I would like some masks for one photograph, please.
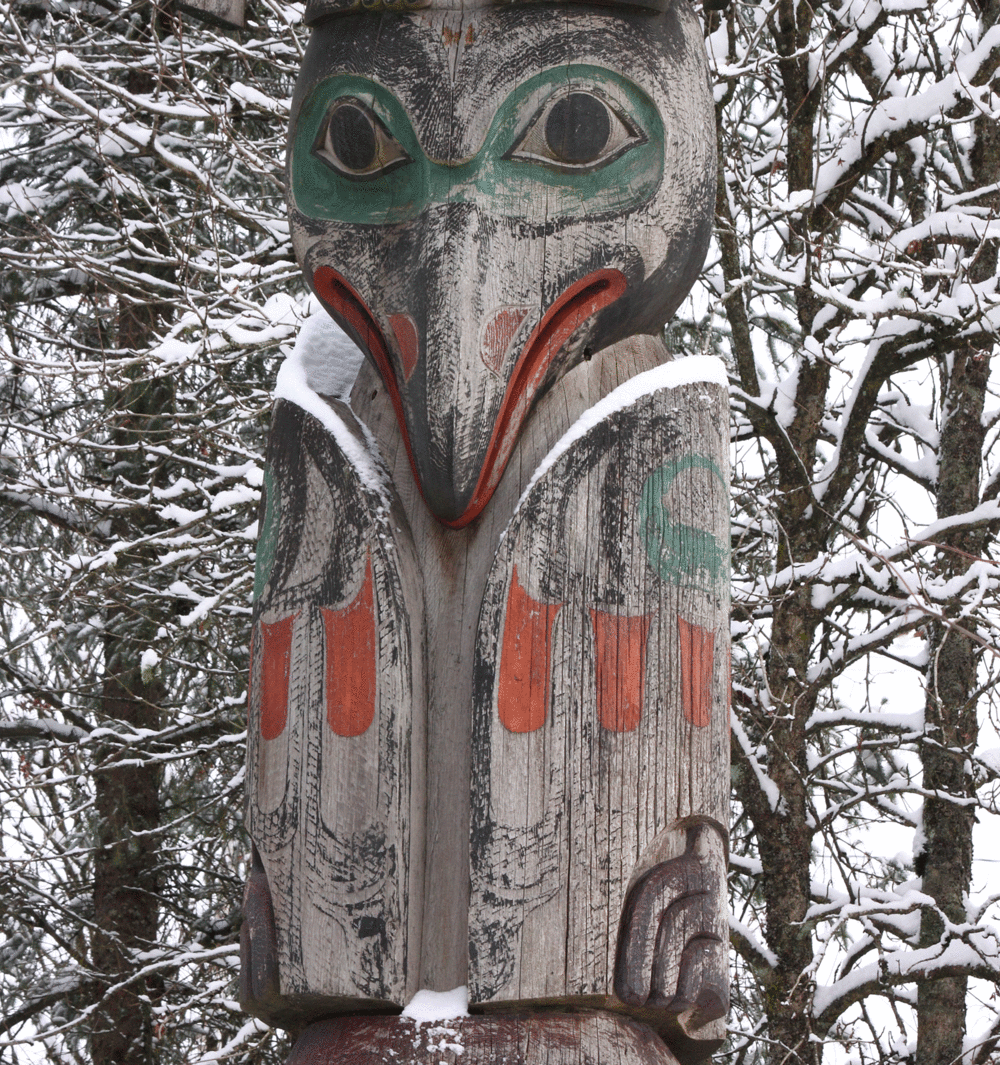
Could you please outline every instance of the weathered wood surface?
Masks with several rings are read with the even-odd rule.
[[[476,523],[464,529],[446,529],[430,514],[414,481],[390,399],[368,364],[363,367],[352,395],[352,404],[377,440],[407,516],[421,562],[425,584],[428,661],[427,843],[421,986],[443,991],[468,982],[472,724],[474,670],[479,618],[488,574],[501,538],[533,471],[574,421],[615,388],[668,358],[661,341],[641,335],[609,348],[573,369],[542,398],[519,440],[513,458],[491,503]]]
[[[628,1065],[677,1065],[675,1058],[648,1028],[629,1020],[609,1015],[584,1012],[572,1015],[542,1014],[530,1016],[471,1017],[419,1024],[408,1019],[370,1018],[345,1018],[312,1024],[298,1039],[286,1065],[424,1065],[432,1060],[437,1065]]]
[[[649,394],[601,421],[567,448],[524,497],[495,558],[486,588],[476,647],[474,694],[470,999],[480,1003],[579,1001],[641,1011],[648,1021],[674,1027],[671,1015],[687,1013],[709,1042],[721,1040],[725,1012],[725,842],[728,817],[729,563],[728,421],[725,389],[699,382]],[[647,990],[611,1000],[619,926],[629,884],[644,871],[676,864],[693,866],[688,876],[662,876],[623,928],[628,969]],[[719,956],[706,988],[701,955],[706,949]],[[702,838],[689,848],[689,819],[696,818]],[[692,877],[700,878],[701,905],[692,905]],[[686,919],[667,917],[678,903]]]
[[[245,12],[246,0],[179,0],[177,6],[180,10],[203,20],[236,29],[244,28],[245,22]]]
[[[248,826],[261,852],[261,867],[248,889],[247,935],[269,942],[259,916],[262,884],[273,891],[277,959],[246,953],[243,998],[247,1008],[274,1023],[292,1025],[322,1014],[399,1008],[419,985],[445,989],[470,980],[473,1001],[508,1009],[525,1002],[596,1006],[632,1012],[666,1033],[685,1060],[704,1056],[722,1037],[717,1011],[705,999],[725,996],[724,859],[728,756],[725,542],[725,407],[719,387],[703,383],[652,393],[582,436],[541,476],[509,523],[534,471],[568,426],[614,388],[666,358],[661,344],[646,336],[621,343],[574,369],[537,405],[491,507],[470,529],[447,530],[428,513],[412,477],[389,397],[365,367],[352,400],[371,429],[399,493],[390,510],[341,452],[327,428],[287,403],[275,413],[282,435],[268,475],[255,632],[279,633],[288,617],[287,653],[256,655],[252,680]],[[368,603],[341,639],[351,636],[369,662],[372,646],[361,622],[381,610],[378,702],[379,729],[331,728],[331,654],[344,655],[328,641],[330,612],[355,610]],[[542,705],[543,727],[518,731],[502,723],[498,702],[511,588],[562,605],[543,637],[537,668],[513,706],[530,723]],[[612,637],[645,637],[637,651],[610,652],[597,646],[600,611],[641,621],[609,625]],[[336,820],[347,843],[318,877],[317,827],[336,840]],[[350,718],[373,702],[369,675],[351,664],[361,683],[351,690]],[[702,906],[668,872],[672,861],[701,880]],[[689,824],[707,825],[707,856],[689,855]],[[410,575],[393,596],[381,574],[390,563]],[[364,863],[391,852],[403,876]],[[626,906],[628,890],[646,874],[646,897]],[[706,947],[711,955],[700,978],[690,957]],[[660,926],[678,928],[682,938],[661,943]],[[343,758],[320,780],[331,749]],[[371,824],[390,845],[371,846]],[[656,989],[639,996],[623,979]],[[562,580],[558,595],[539,582]],[[682,920],[668,915],[681,898]]]
[[[259,550],[252,660],[247,825],[257,848],[247,894],[242,1001],[262,1018],[292,1027],[326,1015],[398,1009],[419,986],[442,990],[469,982],[473,1003],[490,1010],[593,1007],[639,1016],[665,1034],[686,1063],[717,1046],[725,1003],[724,865],[728,767],[728,509],[725,389],[703,381],[641,387],[565,445],[528,488],[542,461],[575,420],[618,386],[668,358],[655,335],[686,294],[705,256],[715,193],[714,116],[698,22],[685,2],[652,3],[658,14],[621,7],[464,4],[411,13],[350,13],[323,21],[323,0],[313,0],[308,19],[317,21],[294,98],[288,169],[291,229],[298,259],[320,302],[368,354],[350,399],[302,409],[284,401],[275,408]],[[588,1031],[641,1032],[619,1017],[567,1023],[546,1019],[552,1061],[599,1060]],[[517,1040],[521,1021],[490,1015],[469,1039]],[[344,1022],[330,1032],[392,1031],[390,1022]]]
[[[393,480],[402,487],[395,511],[366,534],[378,560],[406,560],[407,572],[418,571],[428,599],[425,614],[416,580],[409,592],[415,619],[426,618],[426,640],[412,636],[413,618],[394,617],[384,633],[383,657],[394,660],[393,643],[407,637],[398,656],[411,659],[412,705],[425,706],[409,736],[410,802],[401,802],[407,789],[375,774],[370,743],[376,731],[340,738],[331,730],[324,611],[362,599],[367,579],[367,556],[364,510],[331,493],[329,479],[368,500],[367,513],[378,515],[384,503],[341,456],[334,464],[336,441],[308,415],[282,403],[275,423],[286,431],[269,473],[261,537],[260,588],[255,633],[293,617],[288,653],[268,657],[278,690],[267,709],[264,667],[256,642],[252,683],[248,826],[258,845],[276,905],[283,1005],[250,1009],[278,1023],[289,1023],[316,1010],[400,1007],[417,986],[452,987],[467,980],[471,789],[473,672],[478,634],[477,622],[498,542],[532,473],[569,424],[614,388],[665,358],[661,344],[645,336],[622,343],[574,369],[542,400],[522,437],[493,505],[472,530],[446,530],[429,515],[412,480],[390,402],[368,369],[363,369],[353,397],[378,440]],[[360,935],[385,914],[364,911],[362,891],[342,882],[342,869],[320,883],[313,873],[319,796],[325,793],[336,816],[383,826],[390,835],[409,836],[410,873],[395,885],[359,870],[358,881],[378,886],[368,905],[380,899],[391,914],[395,892],[406,900],[409,923],[387,922],[384,936]],[[408,979],[394,984],[384,977],[393,967],[381,964],[382,984],[372,986],[360,959],[374,949],[388,950]],[[323,756],[334,743],[356,754],[357,763],[345,762],[320,783]],[[636,857],[624,869],[617,899],[605,898],[603,905],[620,906]],[[307,514],[309,523],[302,557],[294,531]],[[388,705],[398,733],[405,701]],[[341,923],[333,929],[319,905],[338,912]],[[323,478],[315,467],[317,454],[334,466]],[[556,995],[595,993],[596,989],[561,987]],[[389,794],[394,796],[395,826],[385,812]],[[609,912],[602,924],[616,928],[619,911]],[[427,666],[414,654],[414,646],[426,646]],[[417,832],[426,809],[426,847]],[[286,711],[290,715],[281,731],[272,720]],[[611,970],[605,966],[604,995],[611,992]],[[281,702],[281,683],[288,683],[288,704]],[[367,852],[361,845],[351,857],[359,863]],[[307,490],[296,504],[293,484]],[[417,903],[426,894],[420,929]],[[426,714],[427,748],[419,730]],[[316,890],[325,893],[319,904],[309,896]],[[422,799],[426,749],[426,807]],[[421,547],[409,546],[408,528]],[[706,813],[723,821],[714,805]],[[303,927],[302,912],[314,923]],[[630,838],[638,829],[621,828]],[[311,627],[298,619],[313,616]],[[613,941],[600,950],[614,952]]]
[[[336,412],[341,440],[300,407],[279,400],[274,411],[258,554],[249,703],[247,827],[259,853],[273,908],[280,995],[243,1001],[246,1008],[274,1024],[293,1024],[329,1012],[393,1008],[418,990],[424,843],[425,698],[422,582],[404,516],[365,459],[367,445],[345,404]]]
[[[637,8],[555,4],[461,4],[407,14],[347,14],[319,22],[312,33],[293,101],[289,157],[290,223],[296,254],[319,300],[369,354],[393,400],[405,447],[426,504],[439,520],[459,528],[473,521],[488,504],[534,401],[576,362],[630,335],[658,333],[692,286],[707,251],[716,187],[714,113],[700,24],[686,0],[675,0],[659,16]]]
[[[618,935],[614,979],[615,1001],[659,1032],[682,1063],[699,1061],[723,1042],[729,1003],[728,980],[728,934],[726,885],[727,833],[721,825],[700,816],[691,816],[670,832],[675,840],[681,830],[687,838],[683,855],[660,861],[634,878],[625,901]]]

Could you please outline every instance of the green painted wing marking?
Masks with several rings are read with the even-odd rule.
[[[277,544],[280,516],[280,493],[270,467],[265,467],[264,474],[265,512],[258,538],[256,554],[253,598],[256,602],[262,594],[274,563]]]
[[[710,471],[726,489],[726,481],[717,464],[706,456],[689,455],[653,471],[645,481],[640,502],[640,520],[645,549],[651,566],[663,581],[673,584],[691,584],[708,589],[718,586],[729,572],[729,546],[706,530],[673,519],[664,501],[671,486],[678,476],[687,471],[701,469]]]

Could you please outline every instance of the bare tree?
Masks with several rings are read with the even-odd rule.
[[[303,311],[286,233],[280,169],[288,97],[299,50],[284,7],[255,9],[243,38],[176,20],[169,7],[121,8],[80,3],[54,8],[21,4],[0,9],[3,97],[0,208],[5,214],[0,506],[4,600],[0,736],[5,748],[2,888],[6,915],[0,995],[6,1042],[42,1045],[53,1060],[127,1064],[280,1052],[280,1042],[239,1013],[234,986],[243,874],[249,847],[239,828],[247,633],[262,442],[273,366]]]
[[[723,152],[718,201],[718,263],[707,279],[719,299],[696,328],[732,361],[738,453],[735,610],[735,796],[738,803],[734,940],[745,968],[748,1019],[733,1052],[761,1054],[770,1061],[821,1061],[825,1042],[839,1040],[854,1057],[950,1065],[963,1055],[968,979],[998,977],[992,908],[970,909],[973,821],[984,808],[979,791],[995,770],[977,756],[977,717],[990,711],[997,518],[993,412],[983,414],[996,331],[996,77],[1000,51],[995,9],[861,2],[823,6],[781,0],[706,14],[706,32],[717,75],[718,126]],[[885,704],[848,696],[850,679],[882,662],[898,672],[898,697]],[[916,836],[910,859],[874,852],[865,825],[892,820]],[[913,704],[918,682],[926,683],[926,719]]]

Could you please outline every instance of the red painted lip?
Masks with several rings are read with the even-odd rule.
[[[313,273],[313,283],[317,296],[334,312],[334,316],[352,332],[362,348],[370,353],[390,396],[416,483],[422,492],[421,480],[412,450],[397,380],[389,358],[389,350],[381,329],[362,298],[346,279],[331,267],[321,266]]]
[[[615,269],[602,269],[591,273],[566,289],[551,306],[526,342],[509,381],[494,427],[477,483],[469,504],[458,518],[450,521],[438,518],[446,527],[458,529],[470,524],[483,510],[496,490],[527,414],[553,360],[570,337],[585,321],[620,298],[628,285],[624,274]],[[423,487],[408,433],[402,400],[383,332],[362,298],[346,279],[331,267],[321,265],[312,275],[315,292],[373,359],[390,396],[416,483],[423,496]]]
[[[459,519],[442,523],[451,528],[462,528],[475,519],[486,506],[498,485],[532,402],[552,361],[572,334],[589,318],[621,297],[628,285],[624,274],[614,269],[602,269],[589,274],[569,287],[551,306],[528,339],[512,374],[501,406],[479,478],[470,503]]]

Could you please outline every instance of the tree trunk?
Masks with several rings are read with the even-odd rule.
[[[129,747],[111,743],[101,753],[95,779],[96,808],[99,819],[93,893],[96,925],[102,930],[93,934],[92,958],[95,969],[105,975],[109,988],[128,979],[137,969],[133,954],[155,944],[159,912],[156,832],[159,826],[161,769],[155,761],[142,762]],[[155,618],[142,612],[143,596],[135,596],[132,582],[123,578],[110,591],[104,639],[105,675],[101,699],[102,719],[114,728],[157,729],[161,723],[162,684],[144,673],[141,662],[143,651],[153,643],[158,626]],[[148,1065],[155,1060],[151,1008],[158,996],[157,981],[139,980],[109,991],[94,1022],[90,1040],[93,1065]],[[112,406],[118,412],[113,436],[114,473],[139,486],[149,477],[141,444],[164,436],[160,416],[172,405],[171,389],[161,380],[143,378],[141,367]],[[123,297],[119,300],[118,345],[120,352],[146,347],[156,327],[159,309],[155,305],[130,303]],[[119,570],[139,575],[150,560],[139,552],[130,552],[119,561]],[[121,520],[120,538],[134,537],[142,517]]]
[[[92,957],[95,968],[107,976],[108,985],[125,980],[135,969],[132,952],[148,948],[155,942],[158,918],[156,835],[160,814],[159,790],[160,772],[155,763],[142,765],[115,764],[128,758],[128,750],[108,749],[104,768],[96,775],[96,806],[99,819],[99,848],[96,852],[94,875],[95,922],[102,930],[93,936]],[[140,730],[159,727],[158,685],[143,683],[138,661],[141,651],[124,609],[116,608],[105,639],[106,676],[102,697],[104,715]],[[155,999],[156,988],[139,981],[107,994],[93,1029],[91,1049],[93,1065],[145,1065],[154,1060],[149,999]]]
[[[937,908],[923,910],[919,945],[924,949],[944,941],[945,921],[965,923],[965,899],[971,882],[973,807],[969,802],[975,788],[965,765],[978,740],[976,685],[977,643],[956,621],[953,608],[948,619],[933,623],[931,630],[922,754],[924,787],[935,796],[925,799],[923,818],[924,846],[916,867],[922,871],[924,892],[935,899]],[[945,518],[969,511],[979,503],[979,474],[984,432],[981,420],[988,367],[987,356],[968,345],[954,354],[951,367],[945,372],[943,399],[945,410],[939,454],[938,517]],[[967,980],[963,977],[949,977],[923,983],[918,990],[918,1033],[916,1065],[949,1065],[959,1059],[963,1046]],[[943,536],[939,559],[941,575],[957,576],[966,571],[979,550],[982,534],[975,531],[952,537]]]
[[[964,923],[967,919],[965,904],[971,882],[974,783],[966,764],[978,741],[977,686],[978,643],[962,625],[957,603],[945,609],[945,618],[931,626],[926,681],[925,730],[921,752],[924,788],[935,794],[924,801],[922,850],[917,856],[917,868],[923,877],[923,891],[935,900],[937,909],[925,908],[921,919],[920,948],[944,944],[945,921]],[[941,519],[967,513],[980,503],[980,471],[986,432],[982,421],[991,350],[968,341],[957,348],[942,367],[942,420],[938,459],[937,517]],[[950,977],[922,983],[918,989],[916,1065],[948,1065],[959,1060],[965,1038],[967,978]],[[938,565],[941,579],[964,575],[985,547],[985,533],[978,528],[939,537]],[[972,187],[989,186],[1000,174],[1000,131],[992,119],[979,118],[975,124],[976,144],[972,154]],[[970,269],[970,281],[982,282],[994,274],[998,263],[996,241],[982,244]],[[983,13],[981,30],[996,23],[1000,5],[994,0]],[[984,197],[984,205],[997,210],[997,196]]]

